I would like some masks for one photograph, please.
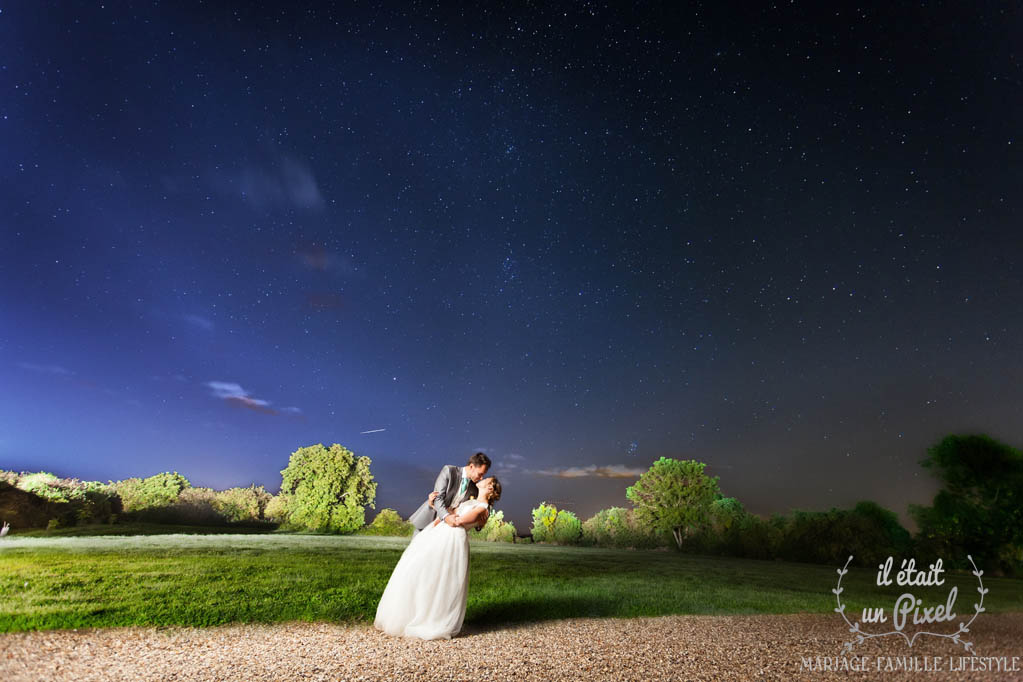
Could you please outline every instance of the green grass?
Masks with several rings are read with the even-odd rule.
[[[32,538],[23,534],[0,541],[0,632],[41,629],[138,625],[210,625],[237,622],[323,621],[371,622],[384,586],[408,539],[267,533],[261,534],[157,535]],[[836,567],[688,555],[672,551],[639,551],[472,542],[467,623],[474,625],[573,617],[623,617],[686,614],[833,612]],[[977,595],[975,578],[969,574],[946,575],[946,585],[936,588],[875,588],[873,571],[853,568],[843,581],[848,611],[856,613],[865,606],[883,606],[889,611],[901,591],[912,591],[930,605],[944,602],[951,585],[958,585],[957,613],[970,611]],[[1023,580],[985,577],[988,611],[1023,611]]]
[[[38,538],[109,536],[157,535],[184,534],[244,534],[277,532],[268,528],[266,524],[205,526],[165,524],[136,522],[127,522],[114,524],[93,524],[51,529],[20,530],[8,537],[13,538],[33,537]]]

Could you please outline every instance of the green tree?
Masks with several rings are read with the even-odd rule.
[[[709,519],[711,526],[715,532],[722,534],[730,531],[743,516],[746,512],[742,504],[735,497],[725,497],[719,495],[711,504]]]
[[[348,449],[336,443],[328,448],[321,444],[299,448],[291,455],[288,466],[281,472],[283,479],[280,494],[284,499],[287,523],[291,527],[314,531],[346,533],[356,531],[365,524],[365,506],[374,507],[377,485],[370,471],[371,460],[364,456],[357,457]]]
[[[635,506],[637,517],[642,524],[653,531],[670,531],[680,550],[686,537],[707,523],[712,504],[719,494],[718,478],[704,475],[705,464],[692,460],[679,460],[661,457],[626,491],[627,497]]]
[[[918,524],[919,531],[917,537],[922,549],[962,562],[968,553],[980,562],[999,566],[1004,570],[1019,570],[1023,564],[1023,452],[984,435],[949,435],[928,450],[928,455],[921,462],[924,467],[931,470],[943,484],[930,507],[910,505],[910,513]]]

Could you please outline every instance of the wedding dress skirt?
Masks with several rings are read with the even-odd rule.
[[[379,603],[374,624],[377,629],[391,635],[414,637],[426,640],[449,639],[460,631],[465,616],[468,586],[468,565],[469,543],[465,529],[441,523],[435,526],[431,524],[414,536],[395,567]],[[486,503],[469,500],[457,506],[456,513],[463,513],[474,506]]]

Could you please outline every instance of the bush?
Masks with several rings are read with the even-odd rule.
[[[97,523],[105,521],[120,508],[119,498],[108,485],[94,481],[89,482],[76,479],[61,479],[51,473],[45,472],[15,474],[6,471],[2,478],[5,484],[12,480],[17,483],[18,489],[49,505],[50,514],[56,517],[64,527],[81,523]]]
[[[212,489],[201,487],[189,487],[180,492],[176,501],[170,506],[163,508],[155,508],[149,513],[164,523],[179,523],[189,525],[221,525],[228,519],[217,509],[217,499],[218,493]]]
[[[98,482],[83,483],[84,492],[82,498],[76,505],[76,513],[79,523],[107,523],[112,517],[116,519],[116,513],[121,509],[121,503],[119,498],[108,486]]]
[[[578,544],[582,536],[582,525],[579,519],[574,513],[567,510],[559,510],[554,528],[554,541],[559,544]]]
[[[252,486],[245,488],[237,487],[217,492],[212,504],[217,511],[229,522],[237,522],[258,521],[263,519],[265,509],[272,496],[261,486]]]
[[[582,524],[582,542],[587,545],[606,546],[621,546],[620,541],[628,531],[627,516],[629,510],[619,507],[614,507],[609,509],[601,510]]]
[[[66,491],[59,486],[60,479],[52,473],[46,472],[38,472],[21,476],[17,485],[20,489],[34,494],[45,499],[57,502],[65,502],[69,501]]]
[[[504,521],[503,511],[492,511],[485,525],[478,531],[474,529],[469,531],[470,538],[495,542],[514,542],[517,533],[513,523]]]
[[[554,526],[556,522],[558,511],[556,507],[543,502],[536,508],[532,510],[533,525],[532,528],[532,537],[534,542],[546,542],[553,541],[554,537]]]
[[[533,522],[532,534],[534,542],[552,542],[560,544],[576,544],[582,539],[582,524],[573,512],[565,510],[559,510],[553,505],[543,503],[538,507],[532,510]]]
[[[581,542],[588,545],[610,547],[650,548],[670,545],[672,541],[668,533],[658,533],[646,530],[641,527],[634,510],[618,507],[614,507],[600,511],[582,524],[582,533]]]
[[[360,534],[379,536],[386,536],[407,537],[412,535],[414,529],[411,523],[401,518],[395,509],[385,508],[379,511],[371,524],[360,531]]]
[[[794,511],[791,516],[777,523],[782,528],[775,552],[776,557],[788,560],[830,564],[843,562],[850,554],[868,565],[882,562],[887,556],[907,556],[913,549],[908,531],[899,524],[896,515],[872,502],[860,502],[851,510],[832,509],[822,512]]]
[[[134,512],[143,510],[170,506],[176,502],[181,492],[191,486],[188,480],[176,472],[172,473],[164,472],[144,479],[130,478],[111,484],[122,500],[123,510],[127,512]]]
[[[280,495],[270,497],[263,511],[263,515],[264,519],[270,521],[282,524],[286,522],[287,518],[287,511],[286,500]]]

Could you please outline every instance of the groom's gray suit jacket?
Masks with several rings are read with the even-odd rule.
[[[446,465],[442,469],[436,480],[432,490],[439,493],[432,509],[426,501],[408,518],[417,532],[421,531],[428,525],[438,518],[443,519],[448,515],[447,507],[451,506],[458,494],[463,475],[463,467],[450,465]],[[478,490],[475,483],[470,480],[467,485],[467,489],[461,501],[478,495]]]

